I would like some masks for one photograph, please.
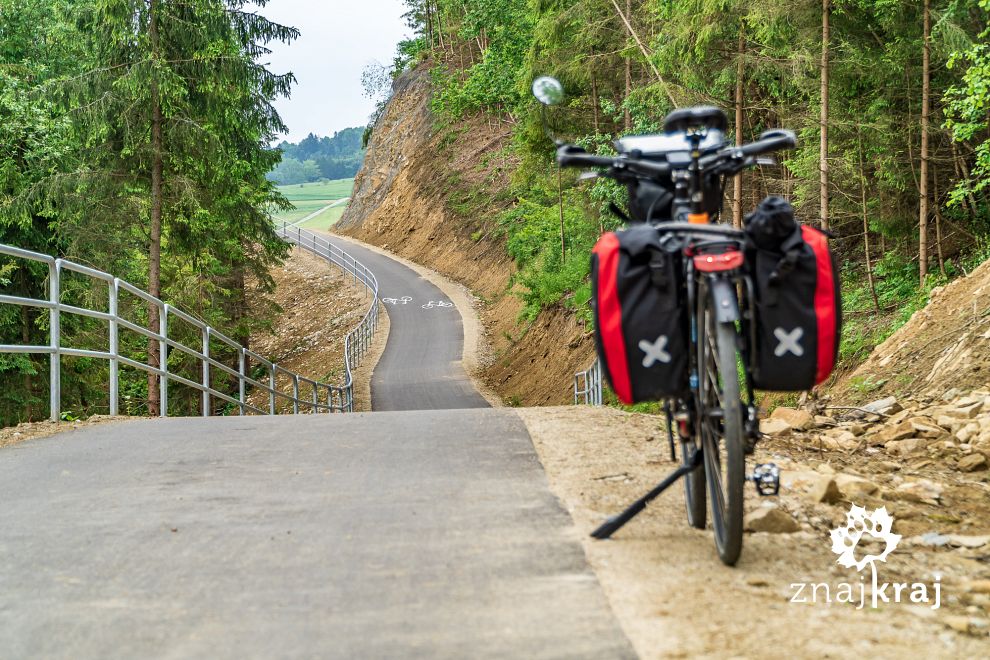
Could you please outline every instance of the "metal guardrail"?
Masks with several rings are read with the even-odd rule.
[[[574,403],[598,406],[603,405],[603,390],[601,366],[600,360],[596,359],[589,369],[576,373],[574,380]]]
[[[49,345],[0,345],[0,353],[50,355],[50,418],[57,421],[61,415],[61,377],[62,355],[109,360],[109,413],[119,415],[119,369],[124,366],[159,376],[160,415],[168,415],[169,383],[177,383],[201,392],[202,416],[210,416],[214,397],[236,406],[240,414],[277,414],[278,400],[292,402],[292,412],[353,412],[353,369],[367,350],[378,322],[377,281],[369,270],[349,255],[314,235],[304,237],[308,244],[302,242],[303,233],[289,232],[288,240],[328,259],[366,287],[366,292],[372,294],[372,302],[361,323],[345,337],[345,384],[337,386],[310,379],[283,368],[248,349],[207,324],[112,275],[70,261],[0,243],[0,254],[44,264],[48,267],[48,300],[0,294],[0,304],[46,309],[49,313]],[[101,351],[62,346],[61,314],[71,314],[107,322],[109,333],[107,351]],[[70,271],[103,283],[108,291],[107,311],[78,307],[61,302],[62,271]],[[154,367],[120,354],[120,331],[128,331],[159,343],[160,366]],[[120,316],[118,310],[122,293],[158,308],[160,320],[157,333]],[[199,383],[168,370],[169,349],[186,355],[201,363],[202,379]],[[199,330],[203,341],[199,347],[186,346],[169,333],[171,319],[177,319]],[[214,340],[237,352],[239,368],[235,369],[211,357],[210,350]],[[211,386],[213,369],[234,378],[238,384],[238,396],[234,397]],[[248,386],[268,392],[268,408],[260,408],[247,402]],[[254,379],[248,371],[249,361],[254,361],[268,373],[267,383]],[[278,376],[289,376],[292,394],[279,390]],[[310,390],[308,396],[301,395],[304,389]]]
[[[339,267],[344,273],[352,276],[352,281],[355,286],[364,285],[366,296],[370,296],[371,302],[360,324],[345,336],[345,382],[340,388],[346,392],[346,412],[353,412],[353,370],[358,366],[370,347],[379,322],[378,285],[377,279],[371,271],[352,256],[322,236],[283,222],[282,227],[275,230],[283,239],[322,258]]]

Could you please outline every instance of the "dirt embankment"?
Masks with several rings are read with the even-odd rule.
[[[867,401],[886,396],[928,395],[941,396],[949,389],[968,390],[990,382],[990,260],[966,276],[933,291],[928,305],[914,314],[906,324],[875,349],[869,358],[854,371],[840,379],[828,392],[837,400],[849,402]]]
[[[429,106],[430,92],[429,69],[426,65],[397,79],[394,96],[375,128],[362,171],[357,176],[352,200],[336,231],[386,249],[439,272],[469,288],[475,295],[493,357],[479,375],[510,405],[546,405],[570,402],[573,373],[588,366],[594,353],[591,340],[570,311],[561,308],[545,311],[530,325],[518,321],[522,303],[511,290],[511,278],[515,271],[494,218],[501,206],[512,202],[498,193],[506,191],[514,164],[503,151],[511,137],[508,125],[491,125],[483,116],[464,121],[454,129],[438,130]],[[487,208],[482,213],[458,212],[456,208]]]

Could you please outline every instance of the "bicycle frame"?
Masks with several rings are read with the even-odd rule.
[[[706,289],[714,291],[720,313],[718,321],[738,324],[739,336],[745,339],[742,349],[746,393],[743,403],[747,412],[747,435],[752,443],[759,437],[751,363],[755,350],[755,299],[752,278],[744,271],[742,258],[742,240],[710,240],[695,244],[689,243],[684,249],[684,280],[686,284],[686,304],[689,311],[689,337],[690,341],[689,376],[692,393],[691,410],[692,418],[697,419],[702,409],[699,390],[698,342],[702,339],[698,324],[698,306],[704,302],[698,298],[699,284],[706,283]],[[700,270],[697,257],[716,256],[727,252],[739,252],[740,259],[727,268],[716,261],[710,269]],[[727,251],[720,253],[707,251],[717,247],[727,247]],[[673,400],[670,405],[676,410],[683,401]]]

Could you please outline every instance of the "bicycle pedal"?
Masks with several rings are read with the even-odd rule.
[[[775,496],[779,494],[780,486],[780,469],[775,463],[767,463],[765,464],[757,464],[748,479],[753,482],[760,496]]]

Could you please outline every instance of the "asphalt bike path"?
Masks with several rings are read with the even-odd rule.
[[[101,425],[0,450],[0,652],[3,658],[622,658],[634,657],[577,542],[570,518],[549,490],[524,424],[510,409],[488,409],[267,417],[156,419]]]
[[[379,411],[480,408],[489,407],[489,403],[479,394],[461,364],[464,339],[462,321],[458,310],[439,288],[402,263],[350,241],[324,234],[333,243],[352,255],[374,273],[379,283],[379,296],[386,307],[390,322],[390,331],[385,350],[374,370],[371,382],[372,410]]]

